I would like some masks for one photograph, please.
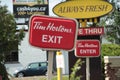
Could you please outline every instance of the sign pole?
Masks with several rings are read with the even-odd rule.
[[[87,57],[86,60],[86,80],[90,80],[90,69],[89,66],[90,68],[89,63],[90,65],[89,57]],[[85,21],[80,21],[81,23],[81,25],[84,29],[87,25],[87,20],[83,20]]]
[[[53,58],[54,52],[52,51],[48,51],[48,69],[47,76],[48,74],[47,79],[48,80],[52,80],[52,76],[54,75],[52,75],[53,65]]]
[[[90,80],[90,66],[89,65],[90,63],[89,59],[90,60],[88,56],[86,59],[86,80]]]
[[[58,67],[57,68],[57,80],[62,80],[62,68]],[[57,51],[57,56],[59,56],[63,54],[59,51]]]

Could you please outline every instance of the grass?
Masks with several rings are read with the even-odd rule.
[[[28,77],[18,78],[12,78],[9,80],[47,80],[47,77],[45,76],[36,76],[32,77]],[[68,76],[64,75],[63,77],[62,75],[62,80],[69,80]],[[57,76],[54,76],[52,80],[57,80]]]
[[[69,80],[68,76],[64,76],[63,75],[62,80]],[[57,77],[55,77],[51,80],[57,80]]]

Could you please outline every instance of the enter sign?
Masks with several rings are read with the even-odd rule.
[[[75,55],[78,57],[98,57],[100,54],[100,44],[99,40],[78,40],[76,46]]]

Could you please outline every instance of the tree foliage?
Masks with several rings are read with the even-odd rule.
[[[118,11],[118,7],[116,7],[116,2],[115,4],[114,0],[112,0],[111,3],[113,6],[113,11],[109,14],[102,18],[100,23],[102,26],[106,26],[105,27],[106,32],[105,30],[106,33],[106,37],[110,42],[120,44],[120,12]]]
[[[17,32],[16,31],[16,23],[13,15],[7,10],[7,6],[0,6],[0,52],[1,54],[5,52],[6,51],[10,51],[10,50],[15,48],[14,45],[19,44],[20,44],[20,42],[24,36],[23,31],[24,30],[21,30]],[[16,44],[14,43],[17,42]]]
[[[81,69],[81,67],[84,62],[85,61],[81,61],[81,59],[78,59],[74,65],[72,69],[71,67],[72,73],[70,75],[70,80],[81,80],[79,79],[83,76],[80,76],[82,75],[76,76],[77,72]]]
[[[20,45],[20,42],[23,38],[24,37],[24,33],[23,30],[16,31],[16,23],[13,15],[7,10],[7,6],[2,6],[0,2],[0,75],[2,76],[2,80],[8,80],[7,75],[7,73],[4,66],[4,57],[5,55],[10,53],[11,50],[17,50],[17,49],[16,45],[17,47],[19,43]]]
[[[120,56],[120,45],[114,44],[102,44],[102,49],[101,50],[102,56]]]

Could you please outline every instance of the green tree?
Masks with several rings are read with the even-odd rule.
[[[20,41],[23,39],[24,35],[24,31],[22,30],[16,31],[16,23],[13,15],[7,10],[7,6],[2,6],[0,1],[0,75],[2,76],[2,80],[9,80],[7,74],[4,64],[5,59],[5,55],[10,53],[11,50],[17,50],[17,48],[18,47],[14,46],[20,44]]]
[[[120,44],[120,11],[118,11],[118,7],[116,7],[116,3],[118,3],[113,1],[115,0],[111,0],[111,4],[113,5],[113,11],[109,14],[101,19],[100,24],[104,26],[105,26],[106,32],[106,37],[109,41],[113,43]]]

